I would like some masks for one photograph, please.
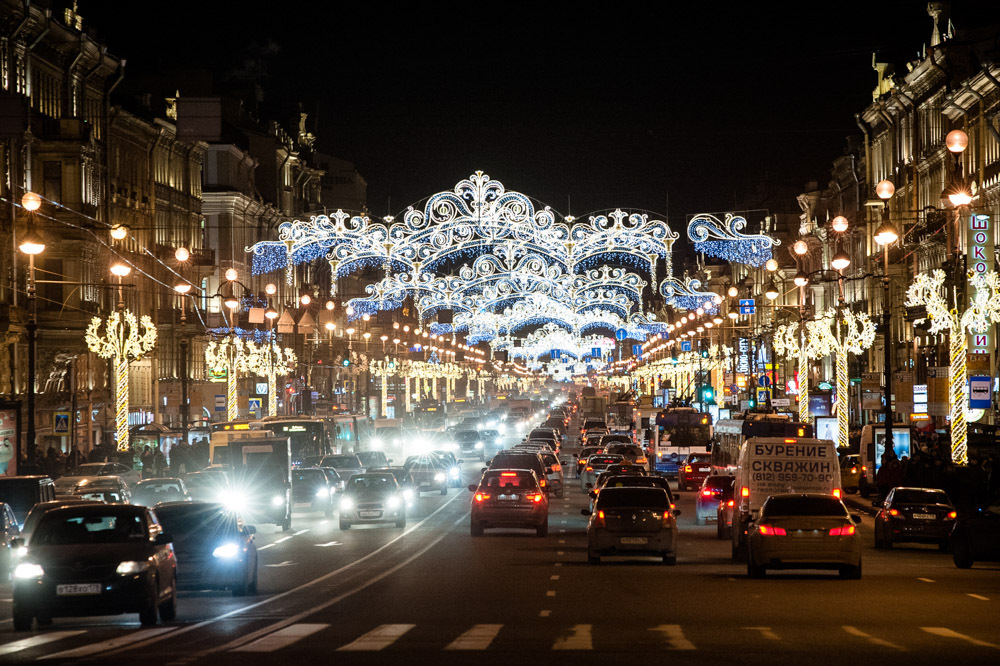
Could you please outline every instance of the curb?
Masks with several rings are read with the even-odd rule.
[[[874,517],[878,515],[879,510],[872,506],[870,502],[864,503],[851,497],[844,497],[843,500],[844,504],[850,507],[865,513],[870,516]]]

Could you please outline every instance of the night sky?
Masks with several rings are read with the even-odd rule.
[[[653,4],[602,3],[602,10],[581,14],[583,4],[534,3],[518,15],[515,3],[475,3],[401,10],[392,3],[360,9],[358,3],[278,2],[114,2],[83,0],[79,8],[88,25],[98,29],[112,53],[128,59],[127,74],[173,67],[209,67],[224,86],[244,86],[240,71],[261,71],[264,112],[289,120],[300,103],[318,122],[319,149],[354,162],[369,184],[369,206],[376,214],[395,213],[479,170],[563,212],[584,213],[618,207],[669,211],[672,226],[680,228],[687,213],[728,210],[747,199],[761,181],[803,189],[807,181],[827,182],[831,161],[843,151],[846,135],[859,133],[852,116],[871,102],[873,50],[903,68],[931,37],[925,2],[803,3],[695,3],[687,9],[649,9]],[[998,22],[1000,1],[953,2],[955,24]]]

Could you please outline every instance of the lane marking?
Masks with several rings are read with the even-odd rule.
[[[321,547],[329,547],[343,545],[341,542],[335,541],[330,541],[330,542],[319,544],[314,544],[314,546]]]
[[[664,624],[649,630],[664,633],[664,637],[670,645],[668,649],[679,650],[697,650],[696,646],[687,639],[684,635],[681,626],[676,624],[668,625]]]
[[[943,627],[921,627],[922,630],[928,633],[942,637],[963,640],[973,645],[984,647],[991,647],[1000,650],[1000,646],[984,641],[979,640]]]
[[[64,631],[54,632],[23,639],[0,645],[0,656],[10,654],[80,634],[85,633],[84,629],[75,631]]]
[[[917,580],[927,583],[932,583],[936,582],[932,579],[926,578],[919,577],[921,578],[917,578]]]
[[[559,529],[560,534],[561,533],[564,533],[568,530],[564,529]]]
[[[770,627],[758,626],[756,627],[743,627],[743,629],[752,631],[756,631],[760,632],[761,636],[766,639],[771,640],[780,640],[780,638]]]
[[[292,537],[290,534],[289,536],[285,536],[275,540],[274,544],[279,544],[287,541],[291,539]]]
[[[83,657],[93,655],[107,650],[131,646],[146,639],[156,636],[160,637],[178,632],[175,627],[160,627],[136,631],[117,638],[101,641],[65,651],[43,656],[38,659],[58,659]]]
[[[307,529],[303,529],[298,531],[292,534],[294,535],[291,536],[298,536],[306,533],[310,531],[308,528]]]
[[[260,551],[274,547],[275,545],[274,543],[270,543],[265,545],[257,547],[257,551]]]
[[[443,649],[448,650],[484,650],[488,648],[503,626],[502,624],[477,624],[457,638]]]
[[[265,565],[266,567],[277,568],[281,568],[285,567],[294,566],[296,563],[292,561],[287,561],[287,560],[279,563],[273,564],[269,564]]]
[[[981,595],[970,593],[966,594],[968,596],[975,599],[985,601],[989,601],[989,598]]]
[[[559,542],[557,543],[561,544],[565,544],[566,542],[566,540],[565,539],[561,539],[557,541]]]
[[[556,591],[552,590],[550,590],[546,592],[546,596],[549,597],[555,597],[556,595]]]
[[[251,643],[235,648],[233,652],[273,652],[297,642],[330,626],[329,624],[304,624],[292,625],[286,628],[263,637]]]
[[[552,611],[550,610],[543,610],[539,612],[539,617],[548,617],[550,616]]]
[[[445,509],[453,501],[463,496],[456,494],[422,520],[370,553],[341,567],[291,589],[255,603],[220,614],[214,618],[183,627],[177,630],[175,636],[209,626],[251,610],[266,605],[295,594],[333,578],[354,567],[370,559],[420,528],[423,524]],[[307,617],[314,612],[335,604],[409,563],[445,538],[443,533],[424,549],[388,572],[384,572],[368,582],[317,607],[295,617],[282,626],[287,626]],[[196,655],[192,658],[200,657],[242,644],[247,641],[239,639],[219,648],[211,648]],[[273,626],[247,636],[247,640],[253,640],[276,628]],[[162,638],[155,637],[132,647],[140,648],[162,640]],[[454,526],[467,519],[470,511],[465,511],[453,525]]]
[[[555,562],[553,566],[560,567],[562,566],[562,562]]]
[[[592,636],[591,635],[592,625],[588,624],[575,625],[572,629],[573,633],[569,636],[558,638],[552,646],[552,650],[593,650]]]
[[[564,551],[557,551],[557,555],[564,555]]]
[[[550,580],[559,580],[560,576],[558,575],[551,575],[550,578]]]
[[[354,641],[338,648],[337,651],[379,651],[390,645],[413,628],[415,624],[383,624],[361,636]]]
[[[852,626],[842,626],[844,631],[853,636],[867,639],[871,644],[898,650],[905,651],[905,648],[902,647],[883,639],[875,637],[869,634],[864,632],[857,628]]]

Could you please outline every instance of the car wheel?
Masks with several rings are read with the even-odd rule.
[[[536,527],[536,535],[539,537],[546,537],[548,534],[548,521],[547,521]]]
[[[254,595],[258,594],[258,574],[256,560],[255,563],[253,573],[252,580],[249,587],[249,594]]]
[[[32,627],[33,617],[29,614],[24,612],[16,603],[13,608],[13,626],[16,631],[29,631]]]
[[[484,527],[480,524],[473,522],[470,526],[470,533],[472,537],[479,537],[483,536],[484,532]]]
[[[36,621],[39,627],[47,627],[53,625],[53,620],[51,616],[42,615],[36,617]]]
[[[717,520],[717,539],[722,540],[724,537],[723,532],[723,528],[721,519]]]
[[[159,605],[159,614],[163,621],[173,621],[176,617],[176,580],[175,578],[171,593],[170,598]]]
[[[342,530],[349,530],[351,527],[351,523],[348,521],[341,519],[339,522],[339,528]]]
[[[844,579],[860,579],[862,576],[862,567],[860,561],[857,566],[849,566],[841,567],[839,571],[840,577]]]
[[[672,566],[676,565],[677,559],[675,554],[664,554],[662,558],[663,564],[668,566]]]
[[[155,579],[153,584],[154,590],[143,602],[142,606],[139,612],[140,623],[144,626],[149,626],[156,625],[158,620],[157,606],[158,594],[158,588]]]
[[[766,575],[766,567],[758,565],[754,562],[752,555],[747,557],[747,565],[748,577],[752,579],[763,579]]]
[[[397,520],[395,524],[397,528],[405,528],[406,524],[406,521],[405,516]]]
[[[249,592],[250,582],[247,577],[247,573],[244,569],[242,580],[232,587],[232,595],[235,597],[241,597],[246,596]]]
[[[291,530],[292,523],[292,519],[290,513],[283,519],[281,525],[282,531],[286,531],[286,532]]]
[[[600,555],[588,553],[588,559],[587,557],[588,564],[594,565],[598,565],[601,563],[601,559]]]
[[[938,543],[938,547],[940,552],[948,552],[950,545],[949,539],[945,538]]]
[[[882,539],[880,535],[880,531],[876,525],[874,532],[874,547],[877,549],[882,549],[883,547]]]
[[[893,549],[894,543],[890,534],[886,534],[883,540],[883,547],[889,550]]]
[[[964,540],[959,540],[952,543],[953,553],[953,560],[957,568],[967,569],[971,568],[974,563],[974,559],[968,543]]]
[[[440,495],[444,496],[447,495],[447,485],[440,490]]]

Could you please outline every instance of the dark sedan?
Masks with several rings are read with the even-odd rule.
[[[603,490],[599,495],[593,510],[581,509],[582,514],[590,517],[588,524],[588,563],[599,564],[603,556],[634,555],[657,556],[667,565],[676,565],[677,551],[677,526],[675,518],[680,512],[671,509],[670,497],[667,492],[659,488],[611,487]]]
[[[301,468],[292,469],[291,477],[292,481],[292,496],[294,504],[308,504],[313,511],[323,511],[324,515],[328,518],[333,516],[335,506],[334,497],[337,487],[331,485],[327,476],[322,469],[316,468]]]
[[[733,492],[735,481],[735,477],[724,475],[712,475],[705,478],[696,498],[695,525],[704,525],[709,520],[718,520],[720,502],[733,498]]]
[[[172,535],[177,562],[177,584],[180,589],[230,589],[235,597],[256,594],[258,577],[258,558],[254,540],[255,528],[244,524],[234,513],[226,510],[221,504],[198,502],[173,502],[157,505],[156,515],[165,531]]]
[[[13,623],[16,630],[29,630],[35,617],[44,625],[56,616],[87,616],[138,612],[142,625],[155,625],[159,616],[171,621],[176,615],[176,562],[171,544],[172,535],[163,531],[153,511],[142,506],[91,504],[52,509],[42,516],[14,573],[13,600]]]
[[[424,492],[439,491],[441,495],[446,495],[449,483],[449,470],[445,462],[435,455],[425,454],[408,458],[403,466],[413,481],[415,490],[418,494]]]
[[[954,526],[951,536],[954,564],[960,568],[969,568],[977,561],[1000,562],[1000,502],[995,501],[990,505],[979,509],[968,516],[964,515]]]
[[[178,478],[152,478],[141,481],[134,489],[131,500],[132,503],[151,507],[162,502],[190,501],[190,496],[187,492],[184,481]]]
[[[367,473],[352,476],[348,483],[340,501],[339,525],[341,530],[346,530],[357,524],[370,523],[393,522],[399,529],[406,526],[406,507],[395,478],[392,473]]]
[[[946,550],[949,543],[949,536],[957,516],[956,510],[946,493],[942,490],[921,488],[897,487],[889,492],[884,503],[873,502],[881,509],[875,519],[874,539],[876,548],[892,548],[893,544],[902,542],[935,543],[942,550]]]

